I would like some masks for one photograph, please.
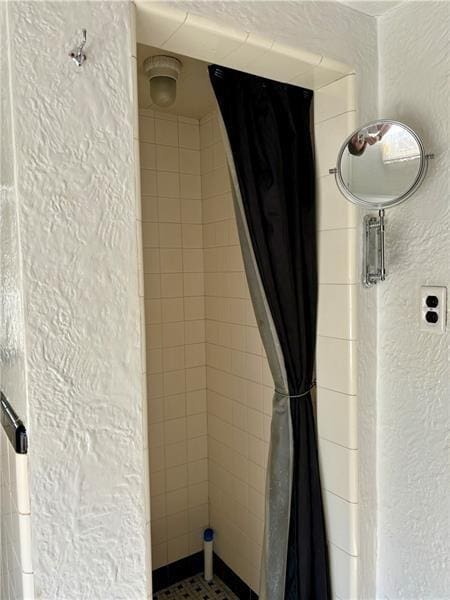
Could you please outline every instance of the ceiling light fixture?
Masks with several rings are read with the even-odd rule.
[[[174,104],[176,97],[176,83],[182,67],[182,62],[172,56],[159,55],[148,57],[143,63],[144,71],[149,79],[150,83],[150,95],[153,103],[160,107],[167,108]]]

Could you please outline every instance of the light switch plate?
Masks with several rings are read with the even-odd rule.
[[[447,288],[439,286],[422,286],[420,292],[420,330],[432,333],[441,334],[445,333],[447,316]]]

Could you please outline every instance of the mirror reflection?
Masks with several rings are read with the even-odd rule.
[[[354,133],[341,151],[338,170],[344,191],[349,192],[353,201],[379,208],[390,206],[399,202],[408,194],[420,175],[422,168],[423,155],[422,148],[419,138],[405,125],[392,121],[382,121],[370,123]]]

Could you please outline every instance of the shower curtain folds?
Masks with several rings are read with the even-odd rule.
[[[266,488],[266,512],[260,587],[260,600],[326,600],[331,597],[327,549],[319,472],[315,426],[311,396],[315,355],[317,296],[317,275],[314,162],[311,135],[310,111],[313,95],[312,91],[213,65],[208,70],[220,110],[231,178],[237,223],[247,278],[258,324],[275,384]]]

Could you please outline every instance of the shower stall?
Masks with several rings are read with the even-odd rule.
[[[292,49],[260,40],[236,43],[231,32],[208,31],[208,23],[187,20],[185,24],[174,21],[173,13],[140,11],[138,3],[137,20],[138,44],[134,62],[137,75],[136,93],[139,107],[139,178],[142,218],[142,262],[148,420],[149,494],[148,537],[154,593],[202,571],[203,529],[213,527],[216,571],[239,598],[251,598],[258,594],[264,530],[266,470],[268,458],[274,384],[250,297],[233,205],[232,186],[216,100],[208,77],[208,64],[214,62],[314,90],[314,129],[316,160],[319,279],[318,330],[316,350],[317,389],[315,395],[322,483],[333,591],[336,597],[346,597],[356,591],[359,548],[356,532],[358,525],[356,378],[357,374],[357,222],[359,211],[340,198],[328,169],[333,166],[340,140],[353,130],[356,121],[354,75],[349,67],[306,53],[290,53]],[[151,56],[166,55],[181,61],[175,103],[167,109],[154,105],[144,63]],[[209,35],[209,47],[195,35]],[[229,53],[220,61],[220,43]],[[160,30],[165,32],[167,43],[161,43]]]

